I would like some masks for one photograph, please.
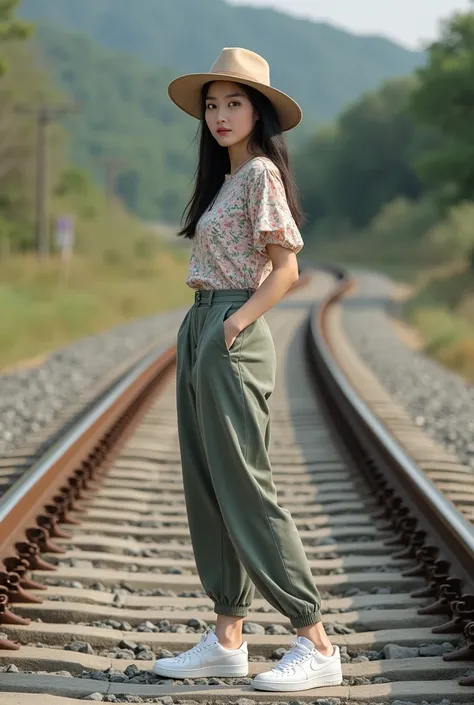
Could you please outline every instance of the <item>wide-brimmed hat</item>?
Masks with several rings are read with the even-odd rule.
[[[182,75],[174,79],[168,86],[168,93],[171,99],[177,106],[190,115],[198,119],[202,119],[201,106],[201,90],[203,85],[209,81],[216,80],[227,80],[252,86],[265,95],[273,104],[279,117],[281,125],[283,131],[287,131],[297,126],[302,121],[302,111],[299,105],[286,94],[270,85],[270,68],[268,62],[260,55],[252,51],[238,47],[225,47],[213,65],[208,73],[195,73]]]

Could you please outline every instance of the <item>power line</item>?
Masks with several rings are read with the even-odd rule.
[[[15,113],[30,114],[35,116],[37,129],[36,164],[36,251],[39,259],[44,258],[48,253],[48,204],[49,200],[48,175],[47,129],[49,124],[63,115],[79,112],[80,108],[77,104],[69,106],[53,106],[42,103],[38,106],[19,105],[15,107]]]

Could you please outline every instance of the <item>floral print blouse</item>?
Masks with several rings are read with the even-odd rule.
[[[272,270],[272,263],[265,248],[267,244],[278,244],[298,253],[302,248],[304,243],[289,208],[284,187],[278,167],[267,157],[258,156],[245,163],[232,174],[226,176],[214,202],[199,220],[192,243],[189,272],[186,284],[193,289],[229,289],[246,288],[257,289]]]

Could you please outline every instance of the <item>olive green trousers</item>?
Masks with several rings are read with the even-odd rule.
[[[262,596],[297,628],[308,626],[320,621],[320,596],[313,579],[301,539],[289,511],[279,506],[268,453],[270,438],[270,419],[268,403],[275,384],[276,354],[270,330],[263,316],[244,329],[228,351],[224,331],[224,321],[251,296],[252,290],[231,289],[227,290],[203,290],[195,293],[195,302],[186,314],[177,335],[177,419],[186,508],[193,550],[200,580],[217,614],[239,617],[246,617],[257,587]]]

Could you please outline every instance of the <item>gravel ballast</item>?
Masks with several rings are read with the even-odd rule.
[[[410,349],[401,341],[389,319],[389,302],[395,290],[395,283],[384,275],[372,272],[353,270],[358,279],[358,291],[343,303],[343,322],[346,333],[357,351],[389,391],[407,410],[416,424],[452,452],[457,453],[462,462],[474,467],[474,386],[420,353]],[[0,454],[10,453],[24,446],[27,439],[40,437],[42,430],[56,423],[70,421],[77,412],[78,399],[85,399],[113,372],[156,342],[166,340],[176,332],[188,307],[137,321],[79,341],[55,352],[39,366],[0,375]]]
[[[353,269],[352,273],[358,280],[357,292],[342,303],[343,326],[349,340],[363,360],[371,369],[392,396],[405,407],[416,425],[452,453],[457,454],[462,463],[474,468],[474,386],[454,373],[428,358],[421,352],[408,348],[399,338],[390,319],[390,311],[396,312],[396,305],[391,299],[395,291],[395,283],[385,275]]]
[[[78,399],[86,402],[88,393],[93,393],[104,381],[114,376],[114,371],[131,362],[152,346],[168,340],[178,328],[187,310],[183,308],[138,320],[101,334],[83,339],[60,349],[53,353],[39,366],[21,369],[0,376],[0,454],[9,453],[30,443],[30,438],[40,436],[42,430],[57,422],[68,422],[77,412]]]

